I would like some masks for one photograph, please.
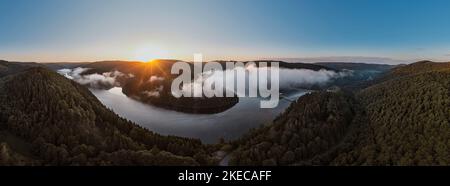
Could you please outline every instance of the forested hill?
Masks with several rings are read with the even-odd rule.
[[[394,65],[382,64],[359,63],[358,63],[342,62],[319,62],[313,64],[325,66],[330,68],[340,70],[344,69],[351,70],[362,70],[379,71],[383,71],[381,72],[387,71],[395,67]]]
[[[420,62],[413,64],[396,68],[380,83],[376,84],[357,92],[354,96],[340,92],[332,93],[324,93],[316,92],[311,95],[302,97],[290,107],[288,111],[272,124],[253,131],[249,136],[233,143],[235,149],[231,163],[237,165],[382,165],[450,165],[450,70],[447,63]],[[355,102],[349,100],[348,96],[353,97]],[[333,118],[331,122],[324,118]],[[352,114],[351,110],[357,111]]]
[[[298,101],[294,103],[272,123],[255,130],[240,140],[233,143],[237,148],[233,153],[230,163],[234,165],[289,165],[309,160],[320,154],[326,153],[330,149],[341,141],[345,137],[349,127],[357,114],[355,108],[357,108],[355,101],[352,97],[341,92],[337,93],[325,92],[316,92],[301,97]]]
[[[422,61],[414,63],[408,65],[396,67],[397,68],[392,69],[391,74],[391,75],[400,76],[411,75],[420,73],[431,72],[442,71],[446,71],[450,69],[450,62],[439,62],[425,61]]]
[[[339,164],[397,165],[450,165],[450,70],[439,69],[438,71],[432,71],[394,79],[372,86],[361,91],[358,96],[366,110],[366,116],[369,122],[363,131],[361,131],[358,139],[351,143],[351,148],[341,152],[332,163]]]
[[[167,137],[156,134],[138,126],[131,122],[121,118],[101,104],[90,92],[87,88],[56,73],[47,69],[39,67],[30,69],[18,74],[4,77],[0,79],[0,140],[4,142],[0,144],[0,164],[75,165],[186,165],[211,164],[215,161],[208,156],[207,148],[198,140],[175,137]]]
[[[2,60],[0,60],[0,78],[4,76],[10,75],[13,74],[24,71],[29,68],[34,67],[42,66],[41,64],[30,62],[10,62]]]

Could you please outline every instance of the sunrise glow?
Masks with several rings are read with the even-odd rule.
[[[137,48],[134,53],[134,55],[131,60],[135,60],[145,62],[150,62],[159,59],[169,59],[170,57],[168,51],[159,47],[152,45],[146,45]]]

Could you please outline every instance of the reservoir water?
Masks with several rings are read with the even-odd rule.
[[[283,96],[286,99],[281,99],[278,106],[272,109],[261,109],[259,106],[260,102],[260,98],[240,98],[239,103],[233,107],[223,112],[215,114],[190,114],[168,110],[142,103],[128,97],[122,93],[122,88],[116,87],[109,90],[90,89],[93,94],[106,106],[122,117],[132,121],[139,125],[144,127],[159,134],[179,136],[199,139],[205,143],[217,143],[222,137],[226,140],[237,139],[249,130],[270,122],[288,107],[291,102],[290,100],[294,100],[310,91],[305,90],[297,90]]]

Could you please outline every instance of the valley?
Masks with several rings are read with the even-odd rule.
[[[225,156],[217,156],[217,152],[225,153],[226,164],[231,165],[449,165],[450,131],[449,64],[424,61],[392,68],[358,64],[333,64],[328,70],[340,72],[344,69],[352,68],[351,74],[324,82],[304,83],[301,75],[305,72],[319,76],[319,71],[286,71],[295,75],[295,79],[284,78],[289,84],[281,89],[283,97],[278,108],[271,110],[258,110],[258,99],[241,99],[224,110],[207,113],[193,112],[170,108],[134,97],[126,91],[127,79],[144,76],[135,75],[142,70],[125,70],[139,64],[131,62],[129,66],[124,62],[88,63],[81,66],[91,66],[87,71],[83,71],[86,80],[94,74],[113,81],[101,81],[108,84],[88,83],[84,84],[74,76],[59,73],[62,68],[72,69],[71,74],[80,64],[68,67],[61,64],[53,68],[57,64],[13,63],[2,61],[0,83],[1,114],[0,119],[0,163],[8,165],[218,165]],[[144,80],[149,82],[155,74],[148,74]],[[136,89],[145,90],[153,85],[147,85]],[[118,72],[125,75],[119,77]]]

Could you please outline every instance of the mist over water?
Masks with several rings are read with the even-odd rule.
[[[117,77],[132,77],[132,74],[127,74],[117,71],[98,74],[80,75],[87,69],[81,68],[74,69],[61,69],[57,72],[81,84],[89,86],[92,93],[106,106],[121,116],[138,124],[152,131],[165,135],[170,135],[201,139],[205,143],[217,143],[222,137],[226,140],[237,139],[251,129],[269,123],[289,106],[292,101],[311,91],[299,89],[297,87],[316,85],[320,85],[342,77],[352,75],[350,71],[339,72],[324,70],[315,71],[307,69],[280,69],[279,84],[281,90],[280,99],[277,107],[269,109],[265,109],[260,107],[262,97],[244,97],[246,92],[234,92],[238,95],[240,95],[239,102],[231,108],[223,112],[215,114],[191,114],[168,110],[140,102],[130,98],[123,94],[119,84],[115,81]],[[235,80],[235,69],[221,71],[216,71],[213,73],[205,73],[205,77],[200,80],[194,80],[191,85],[195,88],[206,82],[219,80],[228,83]],[[244,71],[248,74],[256,73],[256,68],[251,66]],[[102,89],[98,89],[99,85],[114,87],[108,90]],[[152,77],[148,81],[158,81],[158,77]],[[257,82],[250,82],[246,76],[246,81],[251,85],[257,84]],[[251,88],[257,89],[257,87],[246,87],[246,89]]]
[[[155,132],[165,135],[171,135],[201,139],[205,143],[215,143],[221,138],[228,140],[233,139],[237,139],[250,129],[255,128],[271,121],[289,106],[290,100],[282,99],[277,107],[272,109],[260,109],[260,98],[241,98],[238,104],[222,113],[212,114],[190,114],[173,111],[160,108],[139,102],[130,98],[123,94],[121,88],[116,87],[109,90],[90,89],[93,94],[106,106],[121,116]],[[293,100],[309,92],[305,91],[298,91],[285,95],[288,99]]]
[[[258,92],[258,81],[261,79],[266,79],[268,84],[271,84],[272,68],[262,67],[255,67],[253,64],[245,68],[237,67],[231,69],[215,71],[214,72],[208,71],[203,73],[200,78],[196,78],[193,82],[183,86],[183,91],[189,92],[195,89],[202,89],[204,84],[210,85],[214,82],[224,82],[224,84],[215,84],[216,89],[225,90],[227,84],[236,85],[237,81],[241,81],[237,75],[238,69],[243,71],[245,74],[243,77],[245,84],[245,89],[239,90],[227,90],[235,92],[240,97],[247,97],[250,88]],[[277,82],[280,89],[289,89],[299,87],[306,87],[314,85],[322,85],[334,80],[337,79],[353,75],[353,71],[347,70],[337,72],[335,71],[322,69],[317,71],[308,69],[290,69],[273,67],[279,71],[279,76]],[[193,91],[197,96],[201,97],[202,91]],[[251,79],[248,77],[257,75],[258,79]],[[258,73],[258,70],[264,70],[268,73]]]

